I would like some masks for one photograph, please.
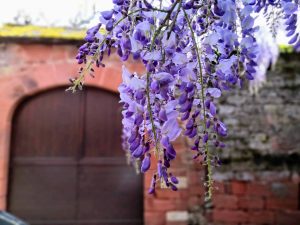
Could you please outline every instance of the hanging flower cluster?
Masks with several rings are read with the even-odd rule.
[[[213,189],[212,168],[220,164],[218,156],[211,150],[226,147],[222,140],[227,136],[227,127],[220,119],[217,112],[217,100],[225,92],[237,86],[242,86],[244,81],[256,79],[260,50],[255,34],[259,31],[259,26],[254,25],[256,14],[262,12],[267,18],[269,10],[273,8],[280,12],[280,18],[285,22],[287,34],[290,38],[290,44],[294,44],[296,48],[300,48],[300,39],[296,31],[298,0],[172,0],[164,2],[159,0],[155,0],[150,3],[148,0],[113,0],[114,6],[113,10],[101,12],[99,24],[87,30],[86,43],[79,48],[79,52],[76,58],[79,64],[84,64],[79,72],[79,76],[72,80],[72,91],[82,87],[86,74],[94,74],[93,66],[104,67],[104,58],[109,56],[113,47],[122,61],[126,61],[130,57],[141,62],[145,67],[145,74],[138,74],[127,70],[124,65],[122,74],[123,82],[119,88],[120,96],[123,107],[122,115],[123,133],[122,137],[124,150],[129,154],[132,160],[141,160],[140,170],[144,173],[148,171],[152,162],[151,157],[157,157],[156,171],[154,172],[149,193],[154,193],[157,183],[176,191],[178,180],[169,171],[172,162],[176,157],[176,152],[172,143],[182,134],[189,138],[193,144],[190,150],[194,152],[194,159],[202,157],[207,170],[205,185],[207,189],[207,198],[211,198]],[[101,28],[105,28],[105,32],[99,32]]]

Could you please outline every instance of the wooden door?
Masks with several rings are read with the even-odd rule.
[[[10,178],[8,205],[8,211],[26,220],[34,225],[142,225],[143,206],[142,177],[136,175],[133,168],[126,165],[126,160],[120,144],[121,128],[121,114],[117,96],[109,92],[93,88],[89,88],[83,92],[72,94],[64,92],[64,88],[58,88],[38,95],[24,101],[16,111],[13,122],[11,149]]]

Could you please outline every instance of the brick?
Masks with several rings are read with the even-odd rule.
[[[9,147],[10,129],[9,127],[5,127],[4,130],[0,130],[0,163],[4,162],[3,161],[3,159],[6,160],[8,160],[9,156]],[[0,164],[0,168],[2,169],[3,168],[3,164]],[[4,164],[6,167],[7,162],[4,161],[5,164]],[[4,169],[6,169],[5,167]],[[1,171],[0,173],[1,175]]]
[[[114,67],[116,68],[106,68],[98,72],[102,74],[103,74],[102,77],[101,82],[98,84],[108,89],[109,90],[117,90],[118,87],[121,82],[121,72],[118,68],[117,70],[118,67]],[[105,76],[105,74],[110,74],[110,76]],[[97,76],[97,74],[94,75]],[[121,68],[120,66],[119,68]]]
[[[207,210],[205,213],[205,218],[204,218],[208,223],[213,222],[213,210]],[[214,225],[217,223],[215,222],[214,222]]]
[[[270,186],[267,184],[260,183],[256,182],[250,182],[252,183],[247,183],[246,194],[246,195],[255,196],[269,196],[271,195]]]
[[[300,211],[283,210],[285,211],[280,211],[276,213],[275,217],[275,221],[276,225],[295,225],[299,224],[300,218]]]
[[[188,181],[189,185],[199,185],[203,184],[202,177],[203,179],[203,174],[198,171],[189,171],[188,176]]]
[[[188,207],[191,208],[195,207],[196,206],[202,205],[204,201],[204,195],[200,196],[192,196],[188,198]]]
[[[188,222],[167,222],[166,225],[188,225]]]
[[[26,63],[44,63],[51,59],[52,52],[53,50],[53,46],[49,45],[33,44],[35,45],[22,45],[19,49],[19,56],[22,57],[18,60],[21,60]]]
[[[187,203],[186,201],[178,200],[160,199],[154,198],[150,198],[146,200],[144,204],[145,204],[145,210],[148,211],[164,212],[169,211],[182,210],[186,210],[187,208]]]
[[[63,70],[63,71],[56,69],[55,65],[53,64],[46,64],[44,65],[33,65],[32,67],[32,71],[29,77],[35,81],[37,86],[38,86],[35,91],[44,90],[51,87],[55,87],[59,85],[68,85],[69,83],[68,78],[70,78],[71,74],[76,74],[78,69],[77,70],[74,66],[70,69],[69,70],[70,67],[65,66]],[[31,90],[31,93],[34,93],[34,91],[35,90]],[[61,79],[61,81],[58,81],[58,79]],[[64,77],[66,80],[63,79]]]
[[[284,181],[288,181],[290,177],[290,171],[284,170],[282,171],[259,171],[255,173],[257,178],[262,181],[270,183],[275,182],[281,181],[280,182]]]
[[[7,157],[5,158],[0,158],[0,179],[3,180],[7,180],[7,178],[9,171],[9,162]],[[7,151],[9,151],[8,148]]]
[[[244,195],[246,193],[247,187],[247,183],[242,181],[232,181],[231,184],[231,188],[232,194],[237,195]]]
[[[204,194],[205,193],[205,189],[203,185],[195,185],[197,186],[193,186],[189,187],[189,191],[190,195],[200,196]]]
[[[178,153],[176,156],[176,159],[171,162],[173,163],[171,163],[173,168],[183,168],[187,169],[186,168],[184,163],[186,159],[186,155],[182,153]],[[176,151],[178,151],[178,148],[175,148]]]
[[[134,71],[138,73],[136,74],[145,74],[145,68],[143,64],[138,61],[134,60],[130,57],[128,61],[124,62],[124,63],[128,69],[130,71]],[[119,62],[119,57],[118,59],[116,56],[115,61]],[[115,55],[117,55],[116,53]]]
[[[7,186],[8,184],[7,179],[0,179],[0,196],[6,196],[7,194]]]
[[[71,60],[72,61],[74,60],[74,56],[76,56],[78,52],[79,51],[75,48],[73,47],[75,46],[66,46],[65,48],[67,60]]]
[[[187,190],[185,190],[173,191],[169,189],[157,189],[156,192],[156,197],[159,199],[186,199],[188,198],[188,194]]]
[[[214,222],[218,222],[229,223],[233,224],[236,223],[245,223],[249,221],[249,217],[248,213],[240,210],[224,210],[216,209],[212,211],[214,212],[213,213],[212,217]]]
[[[213,178],[214,180],[220,182],[222,182],[230,180],[234,178],[234,173],[232,171],[228,172],[227,171],[225,172],[220,172],[216,171],[215,173],[214,171]]]
[[[256,225],[258,224],[250,223],[245,223],[241,224],[238,225]]]
[[[268,198],[266,201],[266,208],[269,209],[298,209],[298,199],[294,198],[275,198],[271,197],[273,198]]]
[[[263,209],[264,207],[264,199],[262,197],[258,197],[252,196],[253,197],[246,196],[244,197],[239,197],[238,202],[238,208],[243,209]]]
[[[218,194],[224,194],[225,192],[226,186],[225,182],[219,182],[215,181],[214,185],[215,189],[215,193]]]
[[[3,197],[0,197],[0,210],[7,210],[7,200],[5,196],[1,196]]]
[[[186,176],[177,176],[178,181],[179,183],[177,185],[178,189],[186,189],[188,186],[188,180]]]
[[[220,209],[237,209],[237,206],[238,200],[237,196],[231,195],[215,194],[213,197],[213,204],[215,208]]]
[[[144,219],[145,225],[164,225],[166,224],[165,217],[165,213],[159,212],[148,212],[147,210],[144,214]]]
[[[147,192],[150,186],[153,175],[153,173],[151,172],[147,172],[149,173],[145,173],[143,177],[144,177],[144,188]]]
[[[187,223],[189,218],[188,212],[186,211],[170,211],[166,213],[166,221],[169,222],[183,222]]]
[[[179,137],[178,139],[173,142],[172,142],[174,147],[177,151],[178,148],[178,151],[176,152],[180,153],[183,152],[188,148],[185,142],[185,141],[184,137]]]
[[[271,184],[271,187],[272,195],[276,197],[287,198],[298,198],[298,183],[286,182],[275,182]]]
[[[274,224],[275,216],[274,212],[268,211],[259,211],[255,212],[249,212],[249,220],[250,222],[258,225],[261,224]]]
[[[67,85],[65,84],[70,85],[69,80],[69,78],[75,75],[75,76],[77,75],[78,67],[74,66],[74,64],[70,63],[54,63],[53,66],[54,74],[51,74],[51,79],[52,77],[53,82],[62,84]],[[89,76],[86,76],[86,81],[90,80],[88,79],[94,79]]]
[[[62,48],[58,48],[55,46],[54,45],[52,50],[51,51],[51,55],[52,53],[51,57],[53,61],[67,61],[71,60],[71,62],[74,62],[74,55],[78,55],[76,54],[78,53],[73,54],[73,56],[69,57],[71,56],[68,54],[70,49],[75,49],[70,47],[72,46],[62,46]]]

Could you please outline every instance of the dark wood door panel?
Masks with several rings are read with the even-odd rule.
[[[38,221],[39,220],[32,221],[31,220],[30,225],[139,225],[143,224],[142,220],[140,219],[138,220],[119,220],[121,221],[115,220],[114,221],[108,220],[85,220],[67,221],[69,220],[61,221]]]
[[[142,177],[137,175],[132,167],[124,166],[86,166],[80,167],[79,174],[79,195],[78,200],[79,208],[78,217],[80,220],[95,219],[95,220],[100,219],[109,221],[122,224],[120,221],[133,221],[142,218],[143,211],[142,208],[143,203],[142,192]]]
[[[90,88],[76,94],[65,93],[63,87],[45,92],[25,101],[18,108],[13,121],[11,152],[11,164],[8,210],[18,216],[28,221],[33,225],[142,225],[143,215],[142,177],[136,175],[134,169],[126,165],[124,153],[121,149],[121,110],[118,96],[106,91]]]
[[[36,157],[40,156],[55,157],[59,156],[74,157],[81,146],[82,139],[81,137],[82,133],[83,93],[79,92],[75,94],[68,93],[64,91],[64,87],[59,89],[51,90],[24,101],[17,110],[13,124],[13,142],[12,140],[13,155],[17,155],[19,157]]]
[[[59,220],[76,219],[76,188],[75,190],[77,180],[76,179],[77,173],[76,166],[15,166],[11,175],[9,199],[9,211],[12,212],[22,218],[28,219],[29,221],[34,220],[41,220],[45,221],[54,220]]]
[[[87,157],[110,157],[119,156],[124,157],[124,153],[121,147],[121,133],[122,129],[121,124],[121,106],[119,103],[119,97],[116,95],[106,91],[99,91],[96,89],[88,89],[86,93],[86,100],[85,133],[85,151],[84,155]]]

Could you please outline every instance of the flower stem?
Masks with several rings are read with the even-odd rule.
[[[72,86],[71,87],[67,89],[67,91],[69,90],[73,92],[74,93],[83,83],[86,73],[87,72],[88,72],[95,61],[99,56],[100,50],[103,45],[105,42],[107,37],[114,29],[117,26],[124,20],[129,16],[135,13],[142,11],[141,9],[137,10],[136,10],[129,13],[125,16],[118,20],[113,27],[112,31],[109,32],[105,34],[105,36],[101,42],[96,50],[95,54],[93,55],[87,64],[86,64],[84,69],[80,72],[80,76],[74,81]]]
[[[202,69],[200,53],[200,50],[197,44],[195,34],[193,31],[188,15],[184,9],[183,10],[184,14],[188,24],[190,30],[192,35],[191,35],[195,46],[199,68],[199,80],[201,87],[201,98],[204,118],[203,119],[203,127],[205,134],[206,132],[206,113],[205,106],[204,102],[205,102],[204,90],[205,90],[204,86]],[[205,165],[207,172],[205,176],[207,188],[206,193],[206,200],[210,200],[212,196],[213,182],[212,177],[212,173],[211,156],[208,147],[208,143],[206,142],[204,146],[205,147],[205,151],[206,159]],[[198,132],[202,132],[200,131],[198,130]]]

